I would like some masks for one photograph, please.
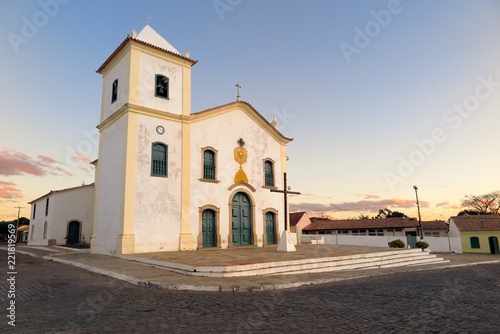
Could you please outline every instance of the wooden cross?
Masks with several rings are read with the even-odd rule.
[[[240,89],[241,87],[239,83],[238,82],[235,86],[237,87],[237,101],[240,101]]]
[[[288,203],[287,199],[287,195],[290,194],[294,194],[299,195],[302,193],[298,192],[289,191],[287,185],[287,175],[285,171],[284,176],[284,190],[272,189],[269,191],[274,192],[283,193],[284,197],[284,203],[285,223],[285,230],[288,230],[288,207],[287,203]]]

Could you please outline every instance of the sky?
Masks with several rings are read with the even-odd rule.
[[[423,220],[445,219],[458,213],[463,196],[500,190],[498,145],[500,141],[500,44],[497,37],[500,30],[500,2],[494,0],[416,1],[196,0],[166,1],[0,0],[0,59],[2,66],[0,81],[0,220],[17,218],[17,207],[21,206],[21,216],[29,216],[30,208],[28,202],[50,191],[93,182],[94,168],[88,163],[96,158],[102,79],[95,71],[133,29],[140,31],[147,23],[181,52],[188,48],[191,58],[200,60],[192,69],[192,113],[233,101],[236,97],[235,83],[241,83],[241,99],[250,103],[269,120],[276,117],[285,136],[295,138],[287,147],[289,186],[303,194],[290,196],[291,210],[305,210],[315,215],[323,214],[335,218],[349,218],[361,215],[373,216],[382,208],[403,212],[412,217],[417,215],[413,185],[417,185]]]

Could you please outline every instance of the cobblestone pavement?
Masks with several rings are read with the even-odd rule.
[[[16,299],[16,328],[7,325],[7,284],[5,279],[0,280],[0,302],[3,312],[0,333],[368,333],[498,333],[500,321],[500,264],[493,264],[447,269],[393,274],[294,289],[248,293],[195,292],[164,290],[132,285],[80,269],[24,255],[17,254]],[[6,272],[6,251],[0,250],[2,278]]]

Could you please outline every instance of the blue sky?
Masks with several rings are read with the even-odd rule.
[[[94,72],[133,29],[140,31],[150,17],[149,24],[179,51],[189,49],[192,58],[200,60],[192,72],[192,112],[198,111],[235,100],[235,83],[242,84],[241,96],[270,120],[277,115],[282,133],[295,139],[288,147],[290,184],[305,195],[291,198],[292,209],[303,209],[340,218],[372,213],[379,208],[387,207],[415,216],[413,183],[418,185],[424,219],[445,218],[457,212],[461,198],[468,194],[480,194],[500,189],[497,173],[500,167],[498,153],[500,111],[500,44],[497,37],[500,27],[500,3],[496,1],[273,1],[245,0],[151,1],[5,0],[0,3],[0,59],[4,67],[0,79],[2,121],[0,127],[0,220],[16,216],[15,206],[24,206],[23,213],[29,215],[27,202],[49,191],[92,182],[93,173],[86,160],[98,158],[93,133],[99,120],[102,77]],[[346,57],[341,45],[348,45],[357,52]],[[470,108],[459,114],[455,108],[465,104]]]

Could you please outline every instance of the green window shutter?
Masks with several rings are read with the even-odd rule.
[[[472,237],[470,238],[471,248],[480,248],[480,244],[479,239],[478,237]]]
[[[213,151],[209,150],[205,150],[204,153],[204,179],[215,180],[215,155]]]
[[[151,176],[155,176],[168,177],[168,145],[161,143],[153,143],[152,149]]]
[[[118,84],[118,79],[117,79],[113,82],[112,89],[112,96],[111,103],[113,103],[117,100]]]
[[[274,186],[273,163],[269,161],[265,161],[264,165],[265,173],[265,186]]]
[[[165,99],[169,99],[169,78],[163,75],[157,74],[156,73],[155,80],[155,95],[156,97],[160,97]]]

